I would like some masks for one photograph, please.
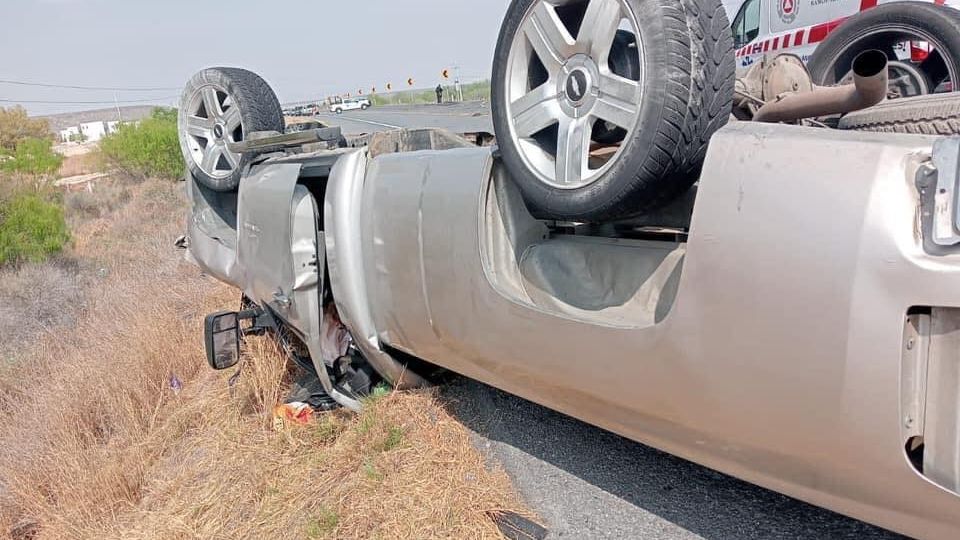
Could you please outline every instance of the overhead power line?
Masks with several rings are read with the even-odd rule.
[[[137,92],[160,91],[166,91],[181,90],[182,87],[101,87],[89,86],[69,85],[7,80],[0,80],[0,84],[52,88],[83,90],[100,91],[126,91]]]
[[[96,101],[69,101],[47,100],[30,100],[8,99],[0,99],[0,102],[11,103],[40,104],[71,104],[84,105],[91,104],[104,105],[139,103],[155,103],[161,101],[166,101],[180,98],[178,96],[169,96],[165,97],[158,97],[149,99],[135,100],[118,100]]]

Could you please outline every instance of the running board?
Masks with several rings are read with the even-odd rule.
[[[250,134],[248,139],[240,142],[227,142],[227,149],[234,153],[263,152],[270,150],[278,150],[293,147],[297,147],[307,144],[322,142],[338,142],[342,136],[340,127],[326,127],[284,134],[273,131],[254,132]]]

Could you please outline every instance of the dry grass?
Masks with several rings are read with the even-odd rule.
[[[328,413],[309,425],[273,430],[271,411],[284,392],[288,366],[266,337],[249,341],[239,377],[230,385],[231,373],[213,373],[204,367],[199,325],[203,314],[236,304],[236,292],[201,275],[181,260],[170,244],[183,225],[169,216],[184,214],[180,187],[159,181],[132,186],[130,203],[106,216],[82,222],[74,232],[73,256],[97,271],[71,321],[54,320],[17,362],[0,370],[0,535],[23,538],[499,538],[486,512],[501,509],[523,511],[504,472],[490,468],[470,445],[467,432],[429,392],[382,395],[372,400],[362,414]],[[183,385],[170,385],[173,376]]]
[[[30,263],[16,268],[0,268],[0,352],[0,365],[9,364],[24,355],[23,343],[28,343],[44,332],[55,332],[59,329],[73,324],[76,316],[76,309],[83,301],[87,278],[80,270],[76,261],[66,258],[58,258],[43,264]]]
[[[120,175],[114,175],[86,185],[82,189],[65,192],[63,196],[68,222],[74,229],[81,224],[91,219],[106,217],[130,202],[132,198],[132,189],[135,183],[133,179]]]
[[[93,173],[98,172],[104,168],[103,157],[100,151],[92,151],[70,155],[65,157],[59,171],[59,176],[66,178],[67,177]]]

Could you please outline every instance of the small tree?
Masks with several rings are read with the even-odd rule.
[[[27,138],[48,139],[52,137],[47,120],[38,118],[30,118],[25,109],[19,106],[9,108],[0,108],[0,148],[12,154],[16,150],[18,142]]]

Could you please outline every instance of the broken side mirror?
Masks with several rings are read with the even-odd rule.
[[[209,366],[215,370],[223,370],[232,367],[240,361],[240,339],[241,333],[238,312],[219,312],[206,316],[205,321],[205,347]]]

